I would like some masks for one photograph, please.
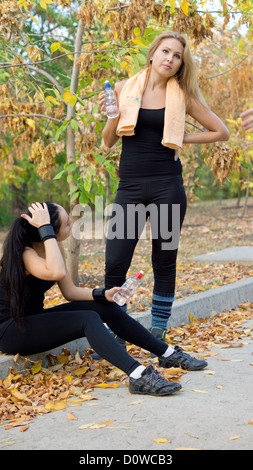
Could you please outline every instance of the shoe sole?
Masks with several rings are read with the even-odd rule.
[[[169,369],[174,367],[177,368],[181,368],[182,370],[189,371],[198,371],[203,369],[207,367],[208,365],[207,363],[204,365],[198,367],[192,368],[185,368],[180,365],[182,364],[177,364],[169,366],[164,366],[158,363],[158,367],[164,368],[165,369]]]
[[[153,393],[149,392],[135,391],[130,391],[129,389],[129,393],[134,394],[147,395],[160,397],[158,396],[168,396],[172,394],[177,392],[178,391],[182,388],[181,385],[180,386],[176,386],[171,389],[171,390],[164,393]]]

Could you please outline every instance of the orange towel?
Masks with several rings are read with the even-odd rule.
[[[185,98],[183,90],[180,88],[176,78],[172,77],[167,82],[166,94],[165,115],[162,145],[174,149],[181,149],[183,145],[183,140],[185,128]],[[143,71],[139,72],[127,80],[121,91],[119,102],[120,117],[116,132],[117,136],[129,136],[134,135],[134,131],[137,121],[143,93],[148,79],[149,69],[144,69]]]

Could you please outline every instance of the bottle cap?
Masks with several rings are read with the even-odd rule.
[[[141,279],[144,273],[143,271],[139,271],[135,276],[136,277],[139,279]]]
[[[105,89],[110,88],[111,88],[111,86],[108,80],[106,81],[105,82]]]

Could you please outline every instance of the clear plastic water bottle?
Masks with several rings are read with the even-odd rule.
[[[118,109],[116,97],[114,92],[111,88],[109,81],[105,81],[105,92],[106,90],[108,96],[106,100],[105,99],[106,114],[108,118],[114,118],[118,116],[119,114],[119,109]]]
[[[113,299],[119,306],[123,306],[127,301],[127,300],[131,298],[139,284],[142,277],[144,273],[143,271],[140,271],[133,277],[128,278],[125,282],[121,287],[121,290],[115,293],[113,297]]]

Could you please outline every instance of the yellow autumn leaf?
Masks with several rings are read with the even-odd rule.
[[[154,439],[153,442],[160,443],[170,443],[171,441],[165,438],[157,438],[159,439]]]
[[[187,17],[188,15],[188,7],[189,5],[187,1],[185,0],[183,0],[182,5],[181,3],[181,7],[183,11],[183,12]]]
[[[59,105],[59,103],[56,99],[55,97],[51,96],[47,96],[46,99],[46,101],[50,102],[56,105]]]
[[[3,384],[5,388],[9,388],[11,386],[12,380],[12,375],[10,372],[9,375],[3,380]]]
[[[174,9],[175,11],[175,0],[170,0],[170,5],[173,11]]]
[[[53,400],[46,403],[45,408],[51,411],[57,411],[63,409],[65,409],[67,406],[66,400],[59,401],[55,400]]]
[[[71,93],[69,90],[65,92],[64,91],[63,98],[66,104],[67,103],[68,103],[71,97]]]
[[[20,401],[26,401],[30,403],[31,403],[31,399],[30,401],[29,398],[24,394],[20,392],[16,389],[12,389],[14,390],[11,390],[11,394]]]
[[[80,375],[84,375],[89,369],[89,367],[85,366],[83,367],[81,367],[76,369],[72,371],[72,373],[78,376]]]
[[[185,371],[180,367],[169,367],[171,368],[167,369],[167,374],[170,375],[175,375],[185,373]]]
[[[29,126],[33,128],[35,128],[35,121],[32,119],[28,118],[26,121]]]
[[[40,5],[43,9],[47,9],[47,5],[50,4],[54,3],[53,2],[53,0],[40,0]]]
[[[41,362],[36,362],[38,363],[33,364],[31,368],[32,375],[34,375],[40,371],[41,369]]]
[[[231,440],[236,440],[240,438],[242,436],[238,435],[233,435],[235,436],[232,436],[228,439]]]
[[[69,375],[66,375],[65,378],[69,383],[71,383],[73,379],[73,377]]]
[[[112,383],[110,384],[106,383],[102,383],[100,384],[96,384],[95,387],[102,388],[116,388],[120,385],[117,383]]]
[[[76,105],[77,100],[76,96],[72,95],[70,99],[69,100],[70,105],[73,107],[74,107],[75,103]]]
[[[69,420],[77,420],[77,418],[70,412],[68,412],[67,417]]]

